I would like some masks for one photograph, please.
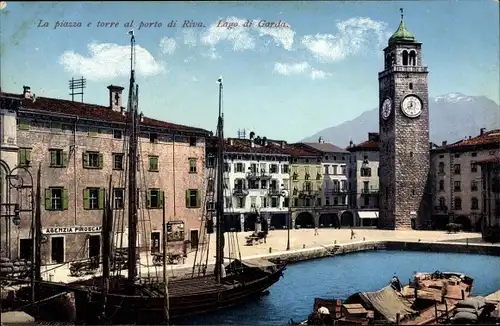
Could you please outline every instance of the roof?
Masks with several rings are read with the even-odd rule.
[[[364,150],[371,151],[378,151],[379,149],[379,143],[373,140],[368,140],[356,145],[351,146],[353,147],[348,147],[347,150],[351,152],[362,151],[366,151]]]
[[[500,164],[500,157],[492,157],[494,158],[490,158],[483,160],[474,162],[477,164]]]
[[[417,311],[413,310],[408,302],[403,298],[393,289],[391,285],[389,285],[376,292],[359,292],[357,295],[367,304],[373,306],[373,309],[383,316],[387,320],[391,322],[396,322],[396,315],[400,314],[400,321],[417,313]]]
[[[393,43],[402,41],[405,42],[416,42],[416,39],[414,35],[406,29],[403,19],[402,18],[398,28],[394,34],[389,38],[389,45],[393,44]]]
[[[348,151],[335,145],[331,143],[325,142],[320,143],[316,142],[307,142],[303,143],[299,143],[299,144],[303,144],[315,150],[320,151],[326,153],[349,153]]]
[[[452,151],[457,150],[466,150],[478,147],[496,146],[500,147],[500,129],[493,130],[487,131],[477,136],[461,140],[454,143],[441,146],[435,149],[435,150],[439,151],[448,150]]]
[[[257,154],[277,155],[294,156],[316,156],[316,153],[307,150],[293,144],[287,144],[286,141],[280,140],[268,140],[266,145],[258,144],[254,141],[252,146],[252,140],[248,139],[230,138],[226,138],[224,144],[224,151],[228,153]],[[211,137],[209,143],[212,148],[217,148],[217,137]]]
[[[37,97],[35,101],[22,97],[22,95],[2,92],[0,92],[0,97],[19,98],[22,102],[22,108],[31,110],[42,111],[55,114],[62,114],[69,115],[96,120],[102,120],[110,122],[127,123],[127,114],[123,115],[121,112],[113,111],[109,107],[100,105],[77,102],[67,100],[43,97]],[[210,133],[209,131],[199,128],[176,124],[171,123],[147,117],[144,117],[141,125],[153,127],[164,128],[176,131],[199,133],[206,135]]]

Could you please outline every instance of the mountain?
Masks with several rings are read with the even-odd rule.
[[[458,93],[451,93],[429,99],[430,121],[430,140],[436,144],[440,145],[443,140],[450,142],[454,142],[464,138],[466,136],[474,136],[478,135],[481,128],[486,128],[487,130],[500,128],[500,106],[492,100],[484,96],[469,96]],[[353,120],[347,121],[338,125],[324,129],[302,140],[305,142],[316,142],[320,136],[326,141],[333,143],[339,146],[344,147],[348,145],[351,139],[356,144],[366,140],[368,136],[367,132],[379,132],[378,122],[379,116],[377,108],[364,112]]]

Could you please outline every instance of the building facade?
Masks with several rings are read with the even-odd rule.
[[[98,255],[100,251],[100,235],[103,211],[107,196],[111,193],[114,216],[115,246],[127,247],[127,160],[126,153],[128,144],[126,111],[122,105],[122,86],[109,86],[109,107],[50,98],[33,98],[28,86],[21,96],[14,94],[2,94],[2,97],[18,97],[20,105],[16,110],[16,119],[2,120],[4,130],[15,131],[10,145],[17,147],[17,163],[9,162],[9,168],[23,167],[16,172],[26,174],[25,169],[35,178],[39,166],[41,171],[42,206],[41,213],[42,232],[46,238],[41,249],[44,263],[59,263]],[[162,208],[165,202],[167,220],[184,220],[187,238],[194,236],[193,231],[198,232],[203,209],[202,203],[205,186],[205,138],[210,134],[206,130],[173,124],[148,118],[141,115],[137,183],[139,188],[139,231],[138,244],[141,250],[159,250],[161,242]],[[13,257],[29,258],[31,218],[22,216],[19,227],[11,228],[10,234],[1,234],[4,240],[10,238],[11,246],[9,254]],[[2,147],[2,164],[6,165],[5,154]],[[21,201],[24,199],[11,196],[10,201]],[[108,188],[111,177],[112,189]]]
[[[482,237],[486,241],[494,243],[495,242],[500,242],[500,160],[499,155],[495,157],[489,158],[478,162],[478,164],[481,168],[482,178],[483,182],[482,193],[483,200],[482,211],[483,220],[481,224]]]
[[[350,153],[348,168],[349,190],[349,210],[351,214],[344,217],[353,219],[353,225],[358,226],[376,226],[378,222],[379,206],[379,133],[368,133],[368,140],[356,145],[351,143],[348,149]]]
[[[429,124],[427,67],[423,65],[422,58],[421,45],[405,26],[402,18],[398,29],[389,40],[388,45],[384,50],[384,70],[379,73],[379,123],[380,145],[380,202],[379,227],[386,229],[408,229],[424,223],[430,215],[426,196],[429,172]]]
[[[442,145],[431,149],[432,221],[435,228],[444,228],[447,224],[452,222],[461,224],[465,230],[481,230],[482,222],[481,218],[484,207],[483,189],[484,185],[481,167],[477,162],[491,159],[499,155],[500,139],[500,130],[486,131],[483,127],[477,136],[461,140],[451,144],[443,141]]]

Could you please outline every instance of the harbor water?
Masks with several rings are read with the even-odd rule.
[[[437,270],[444,271],[462,272],[474,278],[473,295],[486,295],[500,289],[500,257],[467,254],[387,251],[376,251],[349,254],[343,256],[331,257],[298,263],[288,266],[282,279],[270,289],[269,294],[264,296],[259,299],[237,307],[181,321],[178,323],[195,325],[199,324],[218,325],[222,324],[257,325],[286,325],[291,317],[295,321],[305,320],[311,311],[315,297],[343,299],[356,292],[363,291],[375,291],[387,285],[395,272],[403,283],[407,283],[415,271],[432,272]]]

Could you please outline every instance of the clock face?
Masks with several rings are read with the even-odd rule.
[[[392,107],[392,103],[390,99],[388,98],[386,99],[385,99],[382,105],[382,110],[381,115],[384,120],[388,119],[390,115]]]
[[[409,95],[402,101],[401,106],[402,111],[407,117],[411,118],[415,118],[419,116],[422,112],[422,104],[419,98],[413,95]]]

